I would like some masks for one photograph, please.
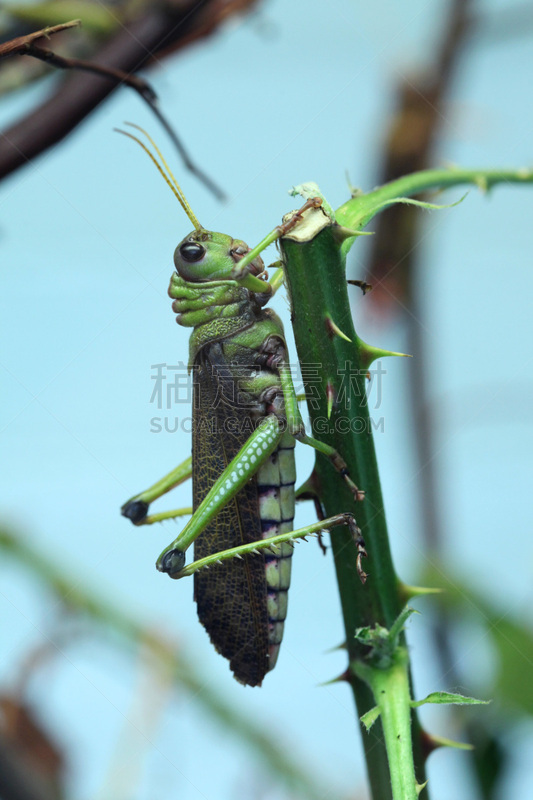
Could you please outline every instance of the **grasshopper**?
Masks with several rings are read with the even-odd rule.
[[[276,228],[254,249],[226,234],[208,231],[200,225],[155,143],[146,133],[162,164],[135,135],[122,131],[146,151],[180,202],[194,228],[177,246],[174,255],[175,270],[168,290],[179,325],[193,328],[189,345],[189,370],[193,371],[194,402],[192,456],[146,490],[129,499],[120,511],[136,525],[145,525],[191,513],[189,508],[149,515],[149,504],[192,476],[194,513],[179,535],[159,556],[157,569],[175,579],[194,574],[194,594],[200,619],[217,651],[228,659],[236,680],[255,687],[276,664],[286,616],[294,539],[347,524],[358,546],[360,579],[365,580],[360,559],[366,555],[364,543],[353,514],[343,513],[293,531],[295,499],[295,441],[305,443],[328,458],[357,499],[363,499],[338,451],[306,434],[292,381],[282,323],[273,311],[264,307],[284,281],[281,261],[269,282],[260,253],[299,223],[305,213],[322,205],[320,197],[311,199],[284,224]],[[194,541],[194,562],[185,566],[185,552]]]

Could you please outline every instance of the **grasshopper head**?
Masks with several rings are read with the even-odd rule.
[[[247,263],[241,269],[235,268],[239,261],[250,250],[246,244],[227,235],[208,231],[203,228],[194,214],[181,188],[172,173],[161,152],[151,137],[140,127],[131,123],[125,123],[143,133],[159,157],[159,161],[143,141],[130,132],[116,129],[121,133],[134,140],[148,155],[176,197],[195,229],[177,247],[174,254],[174,260],[177,273],[184,280],[192,283],[245,279],[250,275],[254,276],[261,275],[265,281],[263,260],[258,257]],[[250,288],[257,290],[257,280]],[[261,287],[260,293],[265,292]]]
[[[236,240],[225,234],[200,229],[194,231],[185,238],[177,247],[174,254],[174,261],[177,272],[184,280],[192,282],[203,282],[225,280],[233,280],[238,277],[235,268],[242,256],[250,250],[242,240]],[[262,259],[258,256],[248,267],[245,272],[257,275],[264,271],[264,265]]]

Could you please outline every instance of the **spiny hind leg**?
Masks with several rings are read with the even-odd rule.
[[[280,423],[274,414],[265,417],[240,450],[211,487],[180,534],[161,554],[157,562],[157,569],[173,578],[181,577],[182,570],[185,562],[185,553],[188,548],[207,526],[240,490],[258,471],[277,447],[283,435]]]
[[[311,524],[302,528],[246,544],[210,555],[183,567],[171,577],[180,578],[194,574],[197,571],[232,558],[243,558],[244,555],[279,547],[282,543],[289,542],[328,530],[340,525],[347,525],[357,548],[357,572],[363,584],[368,577],[362,567],[362,559],[367,557],[364,539],[353,515],[349,513],[342,513]]]

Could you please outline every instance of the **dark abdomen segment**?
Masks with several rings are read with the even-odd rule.
[[[267,462],[257,473],[257,482],[262,538],[266,538],[293,530],[294,510],[294,486],[296,478],[294,453],[295,439],[289,434],[284,434],[279,446],[272,454]],[[283,635],[284,623],[287,614],[288,592],[290,581],[293,544],[288,542],[275,547],[275,555],[265,551],[264,558],[267,596],[268,632],[269,653],[268,670],[274,669]]]

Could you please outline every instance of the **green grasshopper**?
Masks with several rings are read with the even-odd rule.
[[[191,476],[193,484],[193,514],[181,533],[159,556],[157,569],[175,579],[194,574],[194,593],[200,619],[217,651],[227,658],[236,679],[246,685],[260,685],[266,673],[275,667],[286,617],[293,540],[339,525],[347,525],[358,545],[360,578],[366,580],[360,562],[366,554],[361,533],[352,514],[343,513],[293,531],[295,499],[295,440],[306,443],[328,458],[358,499],[363,496],[349,477],[345,462],[334,449],[306,434],[292,381],[282,323],[272,310],[263,308],[283,282],[281,262],[269,282],[260,253],[299,223],[303,214],[322,205],[320,197],[310,200],[284,224],[276,228],[254,249],[228,235],[205,230],[197,220],[157,146],[146,133],[164,166],[136,136],[122,131],[141,145],[151,158],[178,199],[194,228],[177,246],[174,257],[176,271],[170,281],[169,293],[178,324],[193,328],[189,345],[189,367],[194,377],[193,455],[147,490],[129,499],[122,508],[122,514],[139,526],[191,513],[189,508],[148,515],[149,504]],[[195,561],[185,567],[185,552],[194,541]]]

